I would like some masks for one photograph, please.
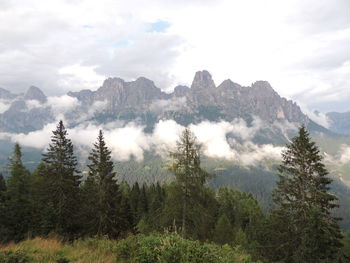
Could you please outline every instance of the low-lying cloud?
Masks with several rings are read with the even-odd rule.
[[[139,161],[142,161],[146,151],[152,151],[164,157],[168,157],[168,152],[176,150],[176,143],[178,139],[185,127],[177,123],[173,120],[160,120],[155,126],[152,133],[148,133],[144,132],[144,126],[131,122],[125,125],[115,122],[102,125],[98,125],[91,123],[85,123],[68,129],[68,133],[74,144],[77,152],[82,159],[86,159],[100,129],[104,131],[105,139],[108,146],[112,152],[112,158],[116,161],[124,161],[134,158]],[[256,145],[251,140],[262,126],[259,119],[254,120],[250,127],[244,120],[237,119],[230,122],[224,121],[216,122],[204,121],[197,124],[192,124],[188,126],[197,138],[198,142],[202,144],[202,151],[203,155],[214,158],[221,158],[234,161],[244,165],[256,165],[264,160],[271,159],[280,160],[281,152],[284,147],[277,147],[270,144]],[[17,142],[24,146],[45,150],[50,142],[51,133],[56,127],[56,123],[51,123],[46,125],[43,129],[25,134],[24,133],[16,134],[4,133],[0,134],[0,138],[9,138],[12,142]]]

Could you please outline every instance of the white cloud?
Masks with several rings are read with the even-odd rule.
[[[284,148],[285,147],[275,146],[271,145],[273,144],[266,144],[259,146],[250,142],[245,142],[242,147],[245,150],[239,156],[239,158],[243,164],[248,165],[255,165],[264,160],[272,159],[273,160],[280,160],[281,158],[281,154]]]
[[[229,145],[226,137],[228,133],[232,132],[234,126],[227,122],[212,123],[212,122],[205,121],[195,125],[190,125],[190,128],[194,133],[198,139],[198,140],[203,146],[204,154],[211,157],[223,158],[230,159],[234,159],[236,155],[233,149]]]
[[[0,114],[1,114],[8,110],[11,105],[11,102],[9,101],[4,101],[6,100],[1,101],[0,99]]]
[[[168,152],[176,150],[176,143],[182,132],[185,128],[172,120],[161,120],[155,126],[153,133],[149,134],[144,132],[144,127],[131,123],[124,125],[120,123],[109,123],[105,125],[97,125],[90,123],[85,123],[73,128],[68,129],[68,137],[72,139],[74,145],[82,158],[87,158],[89,152],[97,136],[100,129],[104,130],[105,140],[112,153],[113,160],[123,161],[128,160],[133,157],[140,162],[143,158],[144,152],[152,150],[164,157],[168,157]],[[245,130],[249,135],[254,133],[259,130],[254,125],[250,128],[242,121],[236,120],[231,123],[222,121],[220,122],[212,122],[206,121],[196,124],[192,124],[188,127],[194,132],[200,144],[202,144],[203,155],[214,158],[222,158],[246,165],[255,165],[266,159],[280,159],[281,147],[276,147],[269,144],[261,145],[257,145],[250,141],[250,137],[246,137],[242,142],[238,142],[234,139],[229,137],[237,130]],[[9,138],[14,142],[18,142],[22,145],[36,148],[44,150],[49,144],[52,130],[56,130],[56,124],[52,123],[47,125],[41,130],[36,131],[25,134],[17,134],[1,133],[0,138]]]
[[[154,112],[159,113],[165,111],[178,111],[185,107],[186,107],[186,97],[176,97],[171,99],[165,100],[157,100],[153,102],[150,106],[150,110]]]
[[[165,1],[161,0],[139,1],[104,0],[97,2],[92,0],[78,1],[64,1],[54,0],[46,3],[36,0],[26,1],[5,1],[0,11],[0,32],[2,39],[0,46],[0,85],[13,90],[22,90],[31,85],[39,86],[48,93],[60,95],[69,89],[76,90],[89,87],[99,87],[102,78],[109,76],[117,76],[130,80],[142,75],[154,80],[157,85],[164,89],[172,88],[177,83],[190,84],[194,72],[201,69],[207,69],[211,71],[217,83],[229,77],[243,85],[248,85],[258,79],[269,80],[272,85],[280,94],[309,105],[310,108],[327,109],[349,109],[347,103],[350,96],[349,63],[350,31],[349,6],[348,0],[322,1],[312,0],[308,1],[296,0],[288,1],[268,0],[263,2],[258,0],[238,1],[225,0],[211,1]],[[160,20],[169,23],[170,27],[164,32],[149,32],[149,24]],[[335,105],[328,102],[340,102]]]
[[[34,108],[39,108],[45,106],[38,101],[36,100],[27,100],[25,101],[27,109],[28,110],[30,110]]]
[[[180,125],[173,120],[160,120],[155,126],[152,136],[152,142],[153,148],[155,148],[159,154],[164,155],[168,154],[169,151],[174,149],[176,146],[176,142],[184,129],[184,127]]]
[[[45,125],[42,130],[38,130],[36,131],[30,132],[27,134],[22,133],[18,134],[11,134],[11,139],[13,142],[17,142],[22,145],[25,146],[36,148],[43,149],[48,146],[52,133],[52,131],[56,129],[56,125],[55,123],[51,123],[46,125]]]
[[[330,126],[330,121],[326,114],[320,112],[310,111],[305,111],[304,109],[304,113],[312,120],[318,124],[326,128],[329,128]]]
[[[345,163],[349,163],[350,161],[350,147],[346,145],[342,145],[341,149],[340,150],[340,157],[339,159],[340,163],[345,164]]]
[[[67,95],[62,95],[64,96],[56,96],[48,97],[47,105],[52,107],[52,109],[55,115],[63,114],[63,115],[71,111],[80,105],[80,103],[77,98],[72,97]]]

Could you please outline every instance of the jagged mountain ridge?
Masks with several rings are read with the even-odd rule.
[[[273,89],[267,81],[257,81],[249,87],[242,86],[228,79],[216,86],[209,72],[204,70],[196,73],[190,88],[186,86],[177,86],[172,93],[166,93],[154,85],[154,81],[141,77],[129,83],[119,78],[109,78],[105,80],[102,86],[95,91],[89,90],[82,90],[78,92],[68,92],[67,95],[75,99],[80,103],[71,112],[67,113],[67,117],[74,125],[83,120],[79,117],[99,105],[99,109],[93,112],[88,120],[99,122],[106,122],[118,120],[131,121],[136,120],[149,126],[162,119],[173,119],[181,124],[186,125],[204,120],[216,121],[221,120],[231,121],[236,118],[242,118],[250,122],[254,116],[268,123],[272,123],[276,121],[286,121],[294,123],[308,125],[311,121],[301,110],[299,106],[294,102],[281,97]],[[47,123],[54,121],[55,115],[51,107],[47,102],[47,98],[39,88],[31,87],[25,94],[16,95],[2,89],[0,91],[0,100],[12,100],[9,109],[0,115],[0,128],[2,132],[27,132],[40,129]],[[38,106],[33,101],[38,102]]]
[[[253,115],[270,122],[281,119],[291,122],[304,123],[308,124],[309,120],[295,103],[280,97],[272,88],[268,82],[264,81],[257,81],[250,87],[243,87],[229,80],[225,81],[217,87],[215,85],[209,72],[205,71],[200,71],[196,73],[190,89],[185,86],[179,86],[175,88],[173,93],[169,94],[163,92],[155,86],[153,82],[144,78],[139,78],[135,81],[130,82],[126,82],[118,78],[110,78],[105,81],[102,86],[95,92],[91,91],[71,92],[67,95],[75,97],[84,104],[92,104],[97,101],[107,101],[107,107],[105,113],[122,118],[129,115],[140,116],[147,114],[152,115],[157,119],[171,118],[178,119],[181,123],[185,119],[189,117],[195,122],[206,118],[208,114],[213,113],[213,117],[228,120],[239,117],[247,119],[247,115]],[[164,106],[161,109],[157,108],[157,103]],[[179,106],[174,108],[174,103]]]

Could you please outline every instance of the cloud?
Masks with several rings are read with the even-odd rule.
[[[0,46],[0,85],[13,91],[22,91],[31,85],[40,86],[48,95],[61,95],[69,90],[79,90],[85,88],[97,88],[105,77],[117,76],[130,80],[142,75],[154,80],[159,87],[169,91],[175,84],[190,84],[194,72],[203,68],[212,71],[216,84],[229,77],[243,85],[248,85],[258,79],[269,80],[277,91],[282,95],[320,110],[349,110],[347,102],[350,97],[349,63],[350,59],[350,37],[349,0],[323,1],[312,0],[308,1],[296,0],[285,2],[274,0],[260,1],[256,0],[240,1],[219,0],[215,1],[184,0],[178,1],[161,0],[139,1],[105,0],[98,2],[92,0],[80,1],[61,1],[55,0],[45,3],[37,0],[19,1],[6,1],[1,1],[0,16],[0,32],[2,39]]]
[[[342,144],[336,153],[332,155],[327,153],[324,153],[324,158],[326,163],[331,165],[340,166],[350,164],[350,146],[346,144]]]
[[[213,157],[229,159],[235,159],[236,155],[235,151],[231,148],[227,140],[227,134],[232,132],[234,126],[227,122],[212,123],[212,122],[205,121],[196,125],[192,124],[190,128],[194,133],[198,139],[198,141],[203,145],[204,154],[208,156]]]
[[[340,156],[339,161],[341,164],[345,164],[350,162],[350,147],[347,145],[342,145],[340,150],[339,153]]]
[[[11,141],[16,142],[24,146],[32,147],[34,148],[43,149],[48,146],[52,133],[52,131],[56,129],[56,125],[55,123],[51,123],[44,126],[43,129],[27,133],[27,134],[22,133],[16,134],[6,134],[6,136],[10,137]]]
[[[47,101],[46,105],[51,106],[52,109],[55,115],[56,116],[60,114],[64,115],[65,114],[72,111],[75,108],[81,105],[77,98],[66,95],[62,95],[64,96],[56,96],[48,97],[48,101]]]
[[[242,147],[244,149],[243,151],[239,156],[239,160],[245,165],[256,165],[260,163],[261,161],[266,160],[281,160],[281,154],[284,148],[285,147],[275,146],[271,145],[273,144],[265,144],[260,146],[252,143],[253,142],[245,142]]]
[[[157,100],[151,103],[153,104],[150,105],[150,109],[152,112],[159,113],[166,111],[178,111],[183,108],[186,107],[186,97],[176,97],[171,99],[165,100]]]
[[[254,118],[251,126],[249,128],[246,122],[242,119],[238,118],[240,119],[237,119],[233,120],[232,128],[232,132],[236,135],[245,140],[250,139],[255,136],[255,133],[260,129],[263,127],[263,122],[258,118]]]
[[[34,108],[37,108],[44,107],[44,105],[38,101],[36,100],[26,100],[25,103],[28,111]]]
[[[153,151],[167,159],[169,152],[176,150],[176,143],[178,139],[185,127],[177,123],[173,120],[160,120],[155,126],[152,133],[144,133],[144,127],[131,122],[126,124],[118,123],[110,123],[103,125],[98,125],[91,123],[85,123],[72,128],[68,128],[68,137],[72,139],[74,145],[76,150],[82,159],[86,159],[91,148],[96,139],[100,128],[104,131],[105,139],[108,146],[111,150],[113,159],[117,161],[125,161],[134,158],[139,161],[143,160],[145,151]],[[248,127],[246,123],[242,121],[236,120],[233,122],[212,122],[206,121],[196,124],[192,124],[188,127],[193,131],[202,147],[202,153],[206,156],[214,158],[221,158],[245,165],[255,165],[264,160],[272,159],[279,160],[282,147],[276,147],[270,144],[256,145],[250,140],[259,129],[255,126]],[[21,133],[19,134],[1,133],[0,138],[4,139],[8,138],[14,142],[18,142],[22,145],[45,150],[50,142],[51,132],[56,129],[56,124],[52,123],[47,125],[41,130],[36,131],[25,134]],[[238,130],[245,130],[250,135],[240,142],[233,138],[233,132]]]
[[[0,100],[0,114],[4,113],[6,111],[10,108],[11,104],[11,102],[9,101],[4,100]]]
[[[182,126],[177,123],[173,120],[160,120],[155,126],[152,136],[152,142],[153,148],[155,148],[158,153],[164,156],[170,151],[175,149],[176,145],[176,143],[178,139],[185,127]]]
[[[304,111],[305,114],[312,120],[318,124],[326,128],[329,128],[331,124],[330,121],[330,120],[326,115],[326,114],[320,112],[314,111]]]

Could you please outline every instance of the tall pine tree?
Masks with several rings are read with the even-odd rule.
[[[6,222],[4,215],[5,215],[5,196],[6,186],[6,182],[2,174],[0,172],[0,216],[1,214],[0,219],[0,243],[4,241],[5,241],[5,237],[7,233]]]
[[[181,215],[181,225],[180,225],[183,236],[187,236],[187,231],[191,230],[190,232],[197,227],[198,233],[202,231],[199,229],[201,224],[198,215],[200,214],[204,215],[206,211],[204,204],[206,202],[207,192],[204,186],[208,175],[200,166],[200,149],[201,147],[193,133],[189,129],[185,129],[177,142],[177,148],[175,152],[171,152],[170,155],[173,159],[172,163],[169,167],[170,171],[172,171],[176,178],[176,182],[173,189],[169,189],[173,194],[170,193],[167,204],[167,208],[169,213],[173,210],[174,217],[176,213]],[[174,211],[180,204],[181,206],[181,211]],[[197,234],[192,233],[192,237]],[[207,222],[209,221],[209,217],[207,217]],[[173,209],[169,207],[173,205]],[[199,222],[195,222],[198,218]]]
[[[90,207],[90,212],[86,213],[87,216],[86,221],[88,223],[90,230],[90,234],[100,235],[98,236],[107,235],[112,238],[118,237],[122,231],[127,229],[129,222],[126,220],[128,211],[124,211],[124,207],[122,204],[122,198],[120,190],[115,177],[114,166],[111,157],[111,152],[106,145],[102,131],[100,130],[97,141],[94,145],[89,157],[90,164],[88,165],[89,169],[89,174],[84,186],[84,200],[87,206]]]
[[[340,240],[342,236],[337,221],[338,219],[332,216],[332,210],[338,206],[336,203],[337,199],[333,194],[329,193],[331,180],[328,176],[328,172],[322,162],[322,157],[318,148],[311,140],[309,134],[303,125],[299,130],[299,134],[295,137],[282,154],[283,164],[279,167],[280,177],[277,186],[273,193],[273,199],[276,206],[271,215],[272,230],[270,239],[273,244],[272,260],[281,260],[284,262],[322,262],[334,258],[338,252],[341,245]]]
[[[54,222],[52,222],[54,229],[52,229],[60,234],[67,235],[71,237],[77,233],[79,224],[78,217],[79,213],[80,201],[79,199],[80,195],[79,188],[81,176],[76,167],[77,165],[77,160],[74,154],[72,141],[67,138],[67,132],[61,120],[58,124],[56,130],[53,131],[53,135],[46,154],[43,154],[43,161],[46,166],[47,172],[45,176],[46,188],[47,207],[48,211],[52,210],[54,217]]]
[[[22,239],[30,232],[32,224],[32,203],[30,189],[30,173],[24,166],[22,162],[22,155],[21,148],[17,142],[14,147],[13,155],[10,157],[8,166],[10,174],[7,184],[7,188],[5,193],[4,210],[3,219],[5,224],[5,228],[8,230],[7,239],[18,241]]]

